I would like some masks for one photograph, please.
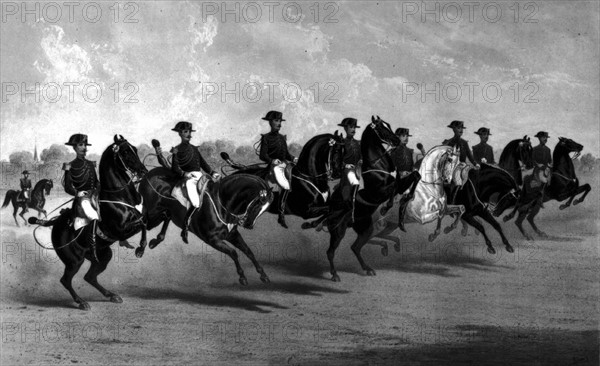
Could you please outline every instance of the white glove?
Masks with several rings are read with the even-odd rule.
[[[480,169],[481,168],[480,164],[476,164],[475,167],[475,169]]]
[[[356,167],[352,164],[346,164],[345,167],[345,169],[353,169]]]
[[[277,165],[281,164],[281,161],[278,159],[273,159],[272,162],[273,165]]]
[[[88,192],[86,191],[81,191],[77,193],[77,197],[83,197],[88,195]]]
[[[483,163],[487,163],[487,160],[484,158],[482,158],[481,161]]]
[[[294,157],[293,159],[293,163],[296,164],[298,161],[298,157]]]
[[[192,178],[193,176],[191,172],[185,172],[184,175],[185,178],[188,179]]]
[[[212,178],[215,180],[216,180],[220,179],[221,175],[219,173],[215,172],[212,174]]]

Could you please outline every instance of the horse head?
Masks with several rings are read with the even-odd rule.
[[[519,163],[525,166],[526,169],[532,169],[534,166],[533,156],[532,153],[533,151],[531,142],[529,137],[526,134],[518,143],[516,150],[516,153]]]
[[[258,192],[258,196],[251,201],[248,206],[246,215],[242,222],[239,222],[241,226],[247,229],[253,229],[256,221],[261,214],[265,212],[274,199],[274,195],[271,187],[265,187]]]
[[[49,195],[53,186],[53,181],[51,179],[47,179],[44,186],[45,195]]]
[[[400,144],[400,139],[392,130],[390,124],[386,122],[379,117],[372,116],[371,119],[372,121],[367,128],[371,129],[377,137],[382,144],[386,144],[390,146],[395,147]]]
[[[438,167],[440,168],[442,175],[442,180],[447,184],[451,183],[454,177],[454,173],[460,162],[460,149],[455,145],[452,149],[448,148],[446,153],[441,156]]]
[[[111,152],[113,156],[113,161],[116,166],[125,171],[125,172],[129,177],[130,181],[136,182],[142,179],[143,177],[148,171],[139,158],[136,148],[132,145],[121,135],[114,135],[114,143],[106,150]]]
[[[330,138],[328,143],[329,147],[328,175],[330,179],[337,179],[341,177],[344,168],[343,163],[343,134],[339,134],[337,130],[336,130],[332,138]]]
[[[567,153],[575,152],[576,153],[574,157],[571,159],[576,159],[581,153],[583,149],[583,145],[580,144],[576,142],[571,139],[563,137],[559,137],[559,141],[557,145],[557,146],[561,146],[562,148],[566,149]]]

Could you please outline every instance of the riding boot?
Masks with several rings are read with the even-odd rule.
[[[401,231],[406,232],[404,225],[404,221],[406,208],[408,203],[412,198],[411,195],[406,195],[401,198],[399,205],[398,222],[398,226]]]
[[[288,227],[285,220],[285,212],[287,196],[288,196],[289,192],[288,190],[282,190],[281,194],[280,195],[280,203],[279,210],[278,223],[283,227],[287,229]]]
[[[186,213],[186,216],[185,216],[183,228],[181,234],[182,239],[184,243],[188,244],[188,231],[189,223],[191,219],[191,217],[196,209],[194,206],[191,206]]]
[[[91,228],[91,232],[90,232],[88,237],[88,241],[90,245],[90,249],[92,253],[92,257],[96,262],[100,262],[97,256],[96,239],[96,221],[95,219],[92,223]]]

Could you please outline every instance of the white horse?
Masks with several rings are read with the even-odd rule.
[[[421,177],[414,191],[414,198],[407,203],[405,214],[405,223],[417,222],[423,225],[437,220],[437,226],[434,232],[429,235],[429,241],[433,241],[440,234],[441,220],[446,215],[457,215],[451,227],[455,228],[465,210],[464,205],[448,205],[443,185],[453,182],[461,186],[460,174],[454,174],[459,164],[460,150],[455,147],[443,146],[435,146],[427,152],[422,161],[419,170]],[[394,241],[396,250],[400,251],[399,238],[390,235],[397,227],[397,209],[391,209],[388,215],[379,217],[376,226],[383,229],[372,238],[381,238]],[[382,246],[382,254],[387,255],[387,244],[373,243]]]

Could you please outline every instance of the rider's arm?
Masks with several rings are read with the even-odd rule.
[[[171,152],[173,157],[172,162],[171,168],[174,173],[182,177],[186,174],[185,173],[181,168],[179,164],[179,160],[177,157],[177,149],[175,148],[173,148]]]
[[[77,195],[77,191],[74,187],[72,181],[70,168],[70,164],[66,163],[63,165],[64,175],[64,188],[66,193],[70,195],[75,196]]]
[[[467,157],[472,164],[476,166],[477,165],[480,163],[476,162],[474,158],[471,150],[467,142],[464,142],[466,153]]]
[[[215,172],[212,168],[206,161],[200,153],[199,151],[198,154],[200,162],[200,166],[202,169],[203,170],[212,176]]]

